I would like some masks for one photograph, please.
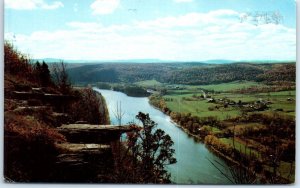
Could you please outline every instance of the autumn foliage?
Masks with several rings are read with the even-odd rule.
[[[75,92],[78,99],[73,103],[72,103],[68,109],[68,113],[70,114],[72,121],[79,121],[86,122],[92,124],[108,124],[109,122],[107,109],[104,107],[106,106],[104,100],[101,95],[97,93],[91,88],[83,88],[85,89],[80,89]]]
[[[53,174],[51,174],[52,164],[58,151],[56,150],[55,143],[64,141],[64,137],[53,129],[29,116],[24,116],[7,113],[5,114],[4,141],[4,173],[7,181],[28,182],[35,182],[49,180]]]

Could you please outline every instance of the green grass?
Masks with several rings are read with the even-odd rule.
[[[273,92],[269,95],[265,93],[255,94],[242,94],[222,93],[213,95],[211,96],[217,99],[223,98],[225,97],[236,102],[240,100],[243,102],[253,102],[257,101],[261,99],[266,101],[270,101],[272,104],[269,105],[270,109],[267,110],[270,111],[275,111],[278,109],[282,109],[283,111],[278,113],[281,113],[287,115],[291,115],[295,116],[295,105],[296,107],[295,100],[295,91],[283,91],[279,92]],[[291,101],[286,100],[289,98],[294,99]]]
[[[250,102],[259,100],[259,97],[255,95],[245,94],[241,94],[225,93],[221,93],[219,94],[212,94],[211,96],[217,99],[219,99],[226,98],[234,101],[237,102],[240,100],[243,102]]]
[[[294,90],[290,91],[285,91],[273,92],[265,93],[261,93],[261,95],[266,95],[275,96],[279,96],[292,97],[296,95],[296,91]]]
[[[205,85],[191,86],[187,87],[191,89],[200,88],[208,90],[212,90],[220,92],[226,92],[239,89],[247,88],[253,86],[264,86],[266,85],[257,82],[245,81],[235,81],[233,82],[217,84]]]
[[[221,130],[215,127],[211,127],[211,130],[213,134],[216,134],[222,132]]]
[[[246,145],[242,143],[237,140],[235,140],[235,149],[236,149],[242,153],[247,154],[245,155],[250,155],[250,154],[252,155],[259,156],[259,153],[255,150],[251,149],[247,147],[246,146]],[[230,145],[233,146],[233,139],[231,138],[220,138],[220,142],[221,140],[222,142]]]
[[[203,93],[199,91],[201,90],[197,90],[193,89],[195,90],[183,89],[185,90],[168,90],[167,93],[169,95],[175,95],[173,96],[180,95],[186,95],[186,97],[189,97],[193,95],[194,94],[201,94]]]
[[[235,117],[239,115],[240,113],[238,109],[230,107],[226,109],[215,110],[211,111],[210,112],[209,107],[213,107],[217,105],[216,104],[210,103],[207,102],[207,100],[203,100],[189,101],[183,100],[183,97],[192,97],[192,94],[187,94],[183,95],[176,95],[178,96],[168,95],[164,96],[164,98],[171,99],[174,101],[166,101],[168,108],[175,112],[180,112],[191,113],[192,115],[200,117],[215,116],[219,119],[222,120],[226,119],[230,117]]]
[[[153,79],[154,80],[144,80],[146,81],[135,82],[135,84],[139,85],[137,86],[147,87],[151,87],[162,86],[163,84]]]
[[[218,93],[206,93],[216,99],[226,98],[236,102],[242,101],[243,102],[253,102],[261,100],[268,101],[272,103],[267,106],[271,107],[267,110],[259,113],[270,113],[276,111],[281,114],[292,116],[295,116],[295,102],[296,94],[295,90],[291,91],[285,91],[264,93],[248,94],[240,94],[225,92],[233,90],[240,88],[246,87],[264,85],[256,82],[240,81],[242,82],[235,82],[212,85],[207,85],[202,87],[208,89],[213,89],[216,91],[225,91]],[[208,109],[216,106],[220,106],[219,104],[209,103],[203,99],[196,99],[192,97],[194,95],[199,96],[203,94],[200,88],[203,86],[181,86],[179,87],[184,88],[180,90],[172,89],[168,89],[167,94],[163,97],[166,99],[172,99],[172,101],[166,101],[168,108],[175,112],[180,112],[191,113],[191,114],[199,117],[214,116],[221,120],[227,119],[229,117],[235,117],[241,114],[240,109],[236,107],[233,107],[214,109],[211,111]],[[193,101],[183,100],[184,97]],[[292,100],[288,102],[288,98],[291,98]],[[147,82],[151,82],[157,82],[152,80]]]
[[[282,177],[289,179],[290,181],[294,181],[295,179],[295,163],[293,163],[292,168],[293,171],[292,172],[290,177],[289,178],[291,167],[291,163],[286,162],[282,161],[281,160],[279,167],[279,172],[280,172]]]

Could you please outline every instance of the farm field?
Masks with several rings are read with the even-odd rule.
[[[213,90],[217,92],[225,92],[234,90],[239,89],[248,88],[253,86],[257,86],[257,87],[261,86],[265,86],[266,85],[261,83],[250,81],[235,81],[233,82],[217,84],[204,85],[194,86],[189,86],[187,87],[191,89],[195,88],[209,90]]]
[[[165,93],[156,99],[159,101],[160,108],[168,112],[175,121],[194,135],[198,135],[203,138],[205,137],[205,143],[208,139],[208,144],[215,148],[222,153],[227,155],[231,155],[230,148],[234,148],[241,154],[249,158],[253,157],[260,161],[266,160],[267,152],[273,151],[271,143],[274,143],[274,138],[280,138],[279,145],[281,151],[287,150],[294,145],[293,138],[288,138],[289,136],[294,137],[291,131],[295,128],[292,122],[295,117],[295,104],[296,94],[295,90],[268,92],[258,92],[239,93],[238,90],[243,89],[247,91],[251,88],[255,87],[258,91],[262,88],[268,88],[269,86],[261,83],[242,81],[237,81],[229,83],[217,84],[203,86],[177,85],[169,85],[159,86],[167,88]],[[285,160],[275,162],[281,177],[293,182],[294,175],[290,173],[294,168],[294,164]],[[273,172],[272,164],[268,164],[263,167],[265,171]],[[200,125],[201,128],[195,128]],[[282,126],[288,126],[284,129]],[[277,132],[278,128],[282,130]],[[154,99],[150,97],[150,101]],[[286,123],[281,122],[287,120]],[[235,137],[234,141],[233,145],[233,137]],[[284,134],[288,137],[282,135]]]
[[[136,85],[144,87],[151,87],[162,86],[163,84],[153,79],[154,80],[148,80],[137,82],[135,82]]]
[[[222,109],[210,111],[209,108],[213,108],[215,106],[211,103],[209,103],[205,100],[195,101],[189,101],[183,100],[183,97],[190,97],[193,95],[187,94],[185,95],[173,96],[169,96],[167,95],[163,97],[166,99],[170,99],[173,101],[166,101],[167,107],[171,109],[172,111],[179,112],[191,113],[193,115],[200,117],[215,116],[220,120],[228,119],[230,117],[234,117],[238,116],[240,112],[236,109],[232,107],[230,107],[226,109]]]
[[[209,103],[206,99],[196,99],[195,97],[200,96],[204,93],[200,90],[194,88],[198,88],[201,86],[191,86],[181,90],[168,90],[167,95],[162,96],[166,102],[168,108],[169,108],[173,111],[190,113],[197,116],[201,117],[210,116],[217,116],[221,120],[231,117],[237,116],[241,114],[240,110],[236,107],[232,107],[222,108],[210,110],[217,105],[213,103]],[[270,107],[264,111],[266,112],[271,111],[276,111],[283,114],[288,115],[295,116],[295,98],[296,94],[295,90],[291,91],[284,91],[264,93],[246,94],[240,94],[229,92],[233,91],[228,88],[234,88],[234,90],[240,87],[245,87],[241,85],[243,84],[233,86],[235,85],[232,83],[228,83],[228,87],[226,92],[211,93],[209,92],[205,94],[209,95],[211,98],[218,99],[227,99],[238,103],[239,101],[248,103],[249,102],[264,101],[268,101],[271,103],[267,106]],[[219,91],[226,89],[226,84],[220,84],[219,88],[215,85],[209,85],[205,87],[211,89],[215,87],[219,89]],[[245,84],[249,86],[254,84],[250,82]]]

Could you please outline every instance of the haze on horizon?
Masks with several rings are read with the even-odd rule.
[[[147,59],[156,59],[172,61],[203,61],[211,59],[246,60],[271,60],[296,61],[296,4],[294,0],[263,0],[259,1],[253,0],[217,0],[213,1],[201,0],[89,0],[82,1],[78,0],[61,0],[57,1],[43,0],[5,0],[4,25],[4,39],[13,43],[21,52],[29,54],[34,59],[50,58],[80,60],[112,60]]]

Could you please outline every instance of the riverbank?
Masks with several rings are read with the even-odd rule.
[[[261,128],[257,129],[253,129],[253,126],[259,125],[264,126],[270,129],[269,126],[274,117],[261,114],[251,114],[246,117],[237,119],[230,119],[221,121],[214,117],[199,117],[193,116],[189,113],[182,113],[174,112],[170,109],[168,107],[163,97],[159,95],[153,95],[149,97],[149,104],[169,116],[174,125],[182,130],[188,135],[191,136],[196,140],[200,140],[207,148],[230,164],[241,167],[248,173],[255,175],[254,181],[259,182],[264,181],[268,182],[269,176],[275,179],[276,183],[286,184],[294,181],[292,177],[290,180],[288,172],[282,171],[288,167],[282,166],[278,161],[278,169],[273,170],[274,166],[273,163],[270,163],[271,158],[265,155],[258,149],[246,141],[241,142],[240,137],[233,137],[234,135],[241,134],[241,131],[250,130],[260,130]],[[283,117],[279,117],[278,121],[285,121],[293,127],[293,122]],[[241,123],[235,129],[237,122]],[[280,174],[284,172],[284,175]],[[254,141],[250,142],[253,144]],[[249,130],[249,126],[251,126]],[[248,183],[253,181],[249,181]]]
[[[121,101],[123,112],[125,112],[121,122],[132,122],[138,112],[148,113],[152,120],[157,123],[157,128],[161,129],[173,139],[174,143],[174,148],[176,153],[177,163],[173,165],[168,165],[168,171],[172,174],[171,181],[180,184],[189,184],[192,182],[196,184],[229,184],[230,182],[224,178],[220,172],[209,163],[207,159],[214,161],[216,161],[226,167],[226,163],[219,157],[212,152],[201,143],[196,141],[193,137],[189,136],[179,127],[169,120],[171,119],[158,109],[149,104],[149,100],[145,97],[141,98],[137,97],[129,97],[124,93],[108,90],[95,89],[105,97],[110,115],[114,113],[116,105],[116,103]],[[111,122],[117,122],[115,117],[111,115]]]
[[[148,97],[152,94],[147,91],[147,90],[142,87],[133,84],[133,85],[117,83],[109,83],[111,84],[105,83],[96,83],[98,84],[94,84],[94,86],[100,89],[104,89],[109,90],[116,91],[124,93],[128,96],[133,97]]]
[[[164,112],[159,108],[154,106],[149,102],[150,105],[154,108],[162,112],[169,117],[170,117],[171,123],[175,125],[175,126],[179,128],[184,132],[195,139],[196,141],[200,141],[209,149],[214,153],[219,156],[226,160],[228,162],[237,164],[238,162],[236,161],[232,158],[223,154],[222,152],[218,150],[214,147],[210,145],[206,144],[205,143],[203,137],[200,136],[192,133],[187,129],[183,127],[174,121],[169,115]]]
[[[181,129],[184,133],[192,137],[197,141],[199,141],[203,144],[204,144],[206,148],[214,154],[226,161],[227,165],[232,166],[224,169],[223,167],[225,166],[220,165],[218,162],[209,160],[210,163],[222,174],[223,174],[224,178],[228,178],[231,177],[234,178],[229,180],[233,183],[237,183],[239,177],[233,177],[232,176],[232,174],[231,175],[225,175],[229,170],[233,174],[234,168],[240,168],[244,170],[243,174],[244,173],[250,173],[255,174],[255,177],[261,176],[257,174],[248,167],[243,164],[242,165],[242,160],[244,160],[245,159],[236,160],[215,147],[213,144],[207,144],[206,141],[206,136],[210,136],[209,134],[205,136],[202,136],[191,133],[187,128],[185,128],[172,119],[173,118],[159,108],[152,105],[149,99],[149,104],[156,109],[169,116],[172,123],[173,124],[177,127]],[[233,148],[235,151],[233,152],[237,152],[238,151]],[[244,183],[248,183],[250,182],[246,182]]]
[[[164,101],[160,99],[159,103],[151,101],[152,100],[157,98],[149,96],[149,104],[156,109],[160,111],[166,115],[169,116],[172,123],[179,128],[184,132],[190,136],[192,136],[196,141],[200,141],[211,151],[215,154],[221,157],[228,162],[236,164],[238,164],[238,161],[235,160],[231,157],[225,154],[213,146],[211,145],[206,144],[204,141],[206,136],[210,135],[209,134],[205,135],[197,135],[192,133],[186,128],[182,126],[178,123],[176,121],[171,115],[172,113],[166,106]],[[155,106],[156,105],[158,106]]]

